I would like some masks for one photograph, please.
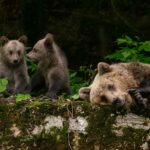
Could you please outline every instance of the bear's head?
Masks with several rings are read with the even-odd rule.
[[[3,60],[6,64],[14,66],[18,66],[24,59],[25,51],[25,45],[27,42],[27,37],[25,35],[21,36],[18,40],[9,40],[6,36],[2,36],[0,39],[1,49],[1,59],[3,59]]]
[[[44,38],[38,41],[37,42],[33,47],[33,50],[28,53],[27,55],[30,59],[34,61],[38,61],[38,62],[43,60],[49,56],[49,55],[53,55],[53,47],[54,39],[52,34],[50,33],[48,33]]]
[[[106,63],[101,62],[101,63],[98,64],[98,72],[94,79],[93,83],[88,87],[84,87],[79,90],[79,94],[80,98],[90,100],[91,103],[95,103],[103,105],[107,105],[114,104],[114,105],[119,107],[123,106],[127,107],[131,105],[132,101],[132,100],[129,94],[128,93],[128,89],[131,87],[135,87],[136,85],[136,83],[133,77],[127,72],[123,70],[124,68],[121,69],[121,66],[112,67],[112,66]]]

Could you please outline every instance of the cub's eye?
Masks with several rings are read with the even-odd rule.
[[[20,50],[19,52],[18,50],[17,52],[20,57],[21,53]]]
[[[13,51],[9,51],[9,54],[12,55],[13,53]]]
[[[113,91],[117,90],[116,89],[114,85],[113,84],[109,84],[107,88],[109,89],[107,90]]]
[[[36,54],[38,51],[38,50],[34,48],[33,50]]]

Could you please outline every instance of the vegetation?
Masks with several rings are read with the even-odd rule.
[[[138,40],[140,39],[137,39],[139,38],[133,39],[128,36],[123,36],[125,37],[119,38],[116,40],[117,45],[117,49],[115,53],[112,54],[107,56],[106,59],[108,59],[112,61],[122,61],[126,62],[133,61],[138,61],[146,63],[150,63],[150,41],[146,41],[142,42]]]
[[[96,73],[96,64],[100,61],[104,61],[112,63],[117,62],[123,62],[138,61],[146,63],[150,63],[150,41],[145,41],[150,39],[150,12],[149,14],[150,2],[147,0],[142,1],[140,0],[108,0],[66,0],[62,1],[58,0],[17,0],[13,1],[7,0],[0,0],[0,26],[1,36],[4,35],[11,39],[16,39],[21,35],[25,34],[28,38],[28,46],[32,46],[37,40],[42,38],[45,34],[49,32],[53,34],[56,41],[65,53],[68,59],[70,71],[70,82],[72,91],[72,95],[61,95],[57,101],[52,101],[40,95],[39,97],[33,97],[29,94],[21,94],[11,95],[7,91],[8,80],[0,78],[0,149],[8,149],[24,150],[37,149],[41,150],[50,149],[69,149],[73,150],[86,149],[124,149],[148,149],[150,145],[149,139],[150,131],[149,127],[150,107],[146,112],[142,112],[142,115],[147,117],[144,122],[140,123],[139,128],[143,125],[146,130],[136,129],[130,127],[130,117],[128,124],[127,120],[123,121],[123,126],[127,122],[127,127],[122,128],[118,125],[118,133],[124,134],[120,136],[116,134],[113,130],[119,112],[111,106],[106,106],[100,107],[79,99],[78,91],[80,87],[89,85]],[[88,122],[88,127],[85,134],[74,131],[70,131],[69,126],[70,118],[74,119],[79,116],[84,117]],[[52,123],[44,119],[49,115],[60,116],[64,119],[62,129],[58,129],[54,127],[46,133],[46,129]],[[26,59],[30,76],[32,76],[38,65],[27,58]],[[27,54],[31,49],[31,47],[26,47]],[[39,134],[33,134],[38,128]],[[81,123],[78,120],[74,123]],[[122,37],[122,35],[129,35]],[[140,111],[137,113],[141,115]]]
[[[118,62],[122,61],[125,62],[134,61],[138,61],[146,63],[150,63],[150,56],[149,58],[150,52],[150,41],[140,41],[137,37],[133,39],[128,36],[123,36],[125,37],[119,38],[116,41],[116,52],[107,56],[105,59],[114,62]],[[70,76],[71,92],[72,94],[68,96],[64,95],[68,98],[70,98],[74,100],[79,99],[78,90],[82,87],[89,85],[90,83],[93,79],[96,73],[95,68],[92,66],[80,66],[78,70],[71,70],[70,68]],[[30,75],[32,76],[38,65],[27,58],[26,58]],[[31,98],[32,97],[28,94],[18,94],[14,96],[17,102]],[[0,79],[0,92],[4,92],[6,90],[8,82],[6,79]],[[27,51],[31,50],[31,47],[26,47]]]
[[[0,92],[4,92],[6,90],[8,83],[7,79],[3,79],[5,78],[1,79],[0,80]]]
[[[26,34],[29,40],[28,45],[31,46],[39,39],[43,37],[45,33],[50,32],[54,34],[56,39],[58,43],[68,56],[70,68],[77,69],[81,64],[86,66],[91,64],[96,65],[98,61],[103,59],[103,57],[111,53],[113,48],[113,41],[122,35],[139,36],[142,40],[149,39],[150,35],[150,25],[149,0],[121,0],[123,1],[117,0],[66,0],[62,1],[58,0],[17,0],[13,1],[7,0],[0,0],[0,27],[1,35],[7,35],[10,39],[19,37],[22,34]]]

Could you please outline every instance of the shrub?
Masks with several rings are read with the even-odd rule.
[[[146,41],[142,42],[138,40],[140,39],[137,39],[139,38],[133,39],[127,36],[122,37],[124,38],[118,38],[116,41],[118,49],[117,51],[116,49],[116,52],[112,54],[107,56],[106,59],[113,61],[122,61],[126,62],[133,61],[138,61],[146,63],[150,63],[150,41]]]

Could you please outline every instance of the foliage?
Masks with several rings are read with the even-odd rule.
[[[118,50],[114,53],[112,54],[107,56],[106,59],[108,59],[114,61],[122,61],[126,62],[133,61],[138,61],[146,63],[150,63],[150,41],[146,41],[142,42],[137,39],[133,39],[127,36],[123,36],[125,37],[119,38],[117,39],[116,44],[117,42]]]
[[[37,64],[29,59],[29,58],[26,57],[26,59],[28,67],[29,74],[32,74],[37,68]],[[26,47],[26,49],[27,53],[32,50],[32,47]]]
[[[16,94],[15,97],[17,103],[22,101],[25,100],[32,98],[31,97],[31,95],[29,94]]]
[[[7,89],[8,81],[7,79],[3,78],[4,79],[0,79],[0,92],[3,92]]]
[[[80,88],[85,86],[89,85],[90,79],[90,77],[94,75],[95,73],[95,72],[92,68],[92,66],[88,67],[89,66],[80,66],[79,70],[77,71],[70,70],[70,82],[72,91],[71,98],[76,99],[80,98],[79,97],[78,92]]]
[[[27,63],[28,67],[29,74],[33,74],[34,70],[35,72],[37,68],[37,64],[30,60],[31,59],[26,58]]]
[[[16,102],[18,102],[29,99],[30,97],[31,99],[31,95],[29,94],[16,94],[15,96]],[[8,83],[8,80],[4,78],[0,79],[0,93],[2,93],[6,91]]]

